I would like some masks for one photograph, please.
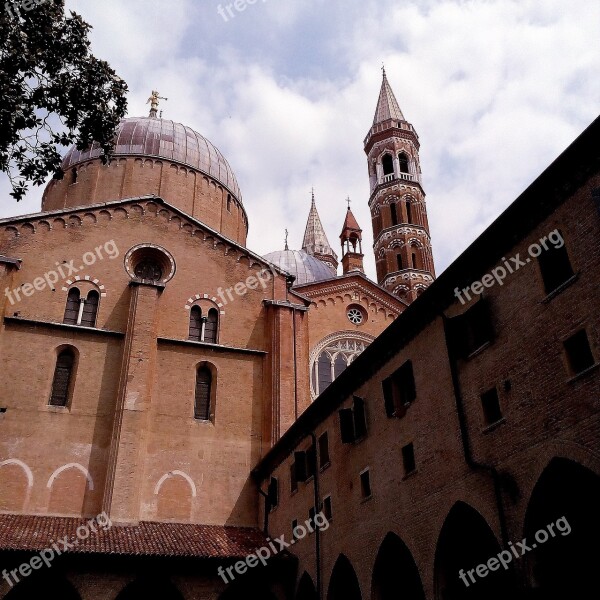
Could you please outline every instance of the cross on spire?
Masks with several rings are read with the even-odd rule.
[[[346,201],[348,204],[348,210],[350,210],[350,208],[351,200],[349,196],[348,197],[346,200]]]

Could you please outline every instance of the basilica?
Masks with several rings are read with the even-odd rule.
[[[0,220],[0,598],[15,600],[46,597],[66,600],[207,599],[373,599],[551,598],[558,591],[555,545],[493,578],[462,588],[458,572],[499,553],[508,542],[564,516],[574,528],[562,551],[584,597],[592,583],[583,566],[594,558],[580,553],[588,538],[597,540],[600,461],[598,431],[600,335],[597,309],[599,256],[597,121],[441,276],[436,280],[416,129],[404,117],[385,72],[374,117],[364,141],[377,283],[364,274],[363,232],[350,207],[340,217],[339,246],[332,245],[318,213],[319,198],[313,192],[301,249],[285,247],[261,257],[245,245],[252,222],[252,200],[244,201],[232,167],[213,143],[186,125],[160,118],[155,91],[149,116],[124,118],[116,131],[114,157],[104,165],[98,147],[69,149],[63,160],[61,176],[47,184],[39,213]],[[483,290],[465,306],[456,305],[453,289],[471,285],[502,260],[553,229],[560,229],[564,245],[534,261],[502,286]],[[296,541],[298,525],[313,520],[319,512],[329,523],[242,578],[241,567],[277,537]],[[218,574],[238,573],[233,584]],[[559,487],[567,480],[574,496]]]

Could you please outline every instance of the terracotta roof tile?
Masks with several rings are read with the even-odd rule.
[[[266,538],[258,529],[207,525],[149,522],[141,522],[136,525],[115,525],[103,530],[95,523],[98,533],[91,533],[87,539],[78,539],[77,528],[88,523],[91,519],[18,515],[0,514],[0,550],[39,551],[50,547],[55,542],[65,539],[74,546],[68,552],[152,556],[215,558],[243,558],[266,544]]]

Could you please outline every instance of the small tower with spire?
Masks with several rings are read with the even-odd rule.
[[[378,283],[404,301],[411,302],[433,282],[435,275],[424,191],[422,186],[418,136],[413,126],[405,119],[383,68],[383,79],[373,124],[365,140],[365,152],[368,158],[368,169],[371,193],[369,201],[373,224],[375,257]]]
[[[363,260],[364,256],[362,249],[362,230],[358,224],[350,208],[350,199],[348,198],[348,207],[344,224],[340,237],[342,248],[342,260],[343,274],[355,271],[364,272]]]
[[[338,265],[338,257],[331,247],[326,235],[316,207],[314,190],[313,188],[311,206],[303,241],[302,250],[320,260],[332,269],[332,276],[336,276]]]

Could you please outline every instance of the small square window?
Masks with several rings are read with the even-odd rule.
[[[370,478],[370,471],[367,469],[360,474],[361,491],[361,495],[363,499],[370,498],[372,494]]]
[[[538,260],[546,294],[549,294],[555,290],[571,278],[574,274],[565,245],[559,248],[555,247],[543,251]]]
[[[405,477],[416,470],[416,464],[415,460],[414,447],[413,443],[410,443],[402,448],[402,454]]]
[[[567,356],[572,374],[576,375],[586,370],[596,364],[592,353],[587,334],[585,330],[581,330],[572,336],[564,342],[564,346]]]
[[[481,395],[481,402],[486,426],[487,425],[491,425],[497,422],[502,418],[502,413],[497,390],[495,387]]]
[[[321,469],[329,465],[330,463],[328,436],[327,431],[320,436],[318,441],[319,451],[319,461]]]
[[[332,505],[331,496],[328,496],[324,498],[323,503],[323,514],[327,520],[327,521],[331,521],[332,519]]]

